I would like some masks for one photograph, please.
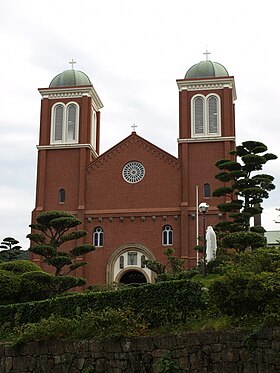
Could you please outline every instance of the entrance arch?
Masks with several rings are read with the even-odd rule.
[[[126,284],[143,284],[147,283],[147,280],[145,275],[141,272],[133,269],[134,270],[129,270],[125,272],[120,276],[119,277],[119,283]]]
[[[138,275],[134,274],[124,276],[125,281],[129,281],[126,279],[131,276],[134,277],[142,278],[142,283],[150,283],[154,282],[155,277],[154,273],[143,264],[144,259],[155,260],[155,256],[148,248],[141,244],[132,243],[128,243],[121,246],[116,249],[109,258],[107,263],[106,272],[106,283],[119,283],[122,277],[127,272],[136,272],[141,273]],[[145,277],[146,281],[143,280],[145,279],[141,276]]]

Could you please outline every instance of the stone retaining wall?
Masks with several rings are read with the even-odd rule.
[[[159,365],[163,358],[167,356],[167,362],[172,361],[180,370],[173,369],[168,372],[225,373],[265,373],[280,372],[280,329],[264,330],[257,335],[251,336],[244,331],[206,332],[185,333],[178,335],[153,336],[137,338],[124,338],[104,340],[100,343],[88,340],[74,342],[64,341],[32,342],[16,347],[0,344],[0,373],[21,373],[25,372],[48,373],[89,373],[93,372],[116,373],[160,373]]]

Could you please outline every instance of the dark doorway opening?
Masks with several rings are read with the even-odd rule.
[[[147,283],[146,277],[140,272],[136,270],[130,270],[132,271],[128,271],[121,277],[120,282],[120,283],[125,284],[131,284],[129,285],[136,284],[142,284]]]

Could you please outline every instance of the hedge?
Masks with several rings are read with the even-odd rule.
[[[149,284],[138,287],[127,288],[120,290],[116,290],[105,292],[86,292],[34,302],[22,303],[0,306],[0,324],[4,323],[8,323],[12,326],[37,322],[52,315],[72,318],[84,312],[93,311],[100,311],[106,309],[131,309],[137,313],[141,313],[147,323],[152,326],[163,325],[169,322],[174,322],[185,321],[187,317],[206,308],[207,298],[207,293],[201,284],[188,280],[180,280],[153,284]]]
[[[19,275],[28,272],[42,272],[42,269],[37,265],[28,260],[15,260],[13,261],[0,263],[0,270],[4,270],[12,272],[17,275]]]
[[[213,282],[209,287],[209,296],[212,303],[224,314],[235,317],[249,315],[258,315],[269,310],[279,314],[280,308],[280,273],[264,272],[257,274],[250,272],[242,272],[237,270],[229,272],[229,273]]]

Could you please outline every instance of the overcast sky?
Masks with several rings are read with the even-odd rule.
[[[237,91],[236,114],[237,145],[246,140],[264,141],[270,151],[280,156],[279,128],[280,124],[279,105],[280,76],[279,71],[279,18],[278,1],[264,1],[186,0],[83,0],[79,1],[67,0],[10,0],[1,2],[0,15],[1,80],[0,97],[0,147],[1,151],[0,162],[1,177],[0,188],[0,237],[13,236],[20,241],[24,249],[28,248],[27,236],[35,198],[37,150],[40,116],[40,95],[37,89],[47,87],[54,76],[70,67],[69,62],[73,58],[76,62],[75,68],[85,72],[90,78],[104,105],[102,111],[101,152],[105,151],[131,133],[131,125],[136,122],[138,134],[177,157],[178,117],[178,93],[176,79],[182,79],[190,66],[204,59],[203,53],[207,47],[211,54],[208,59],[223,64],[235,79]],[[278,214],[275,208],[280,206],[279,198],[280,188],[280,159],[266,164],[264,172],[274,175],[277,188],[264,204],[263,225],[268,230],[280,230],[280,224],[275,224]]]

